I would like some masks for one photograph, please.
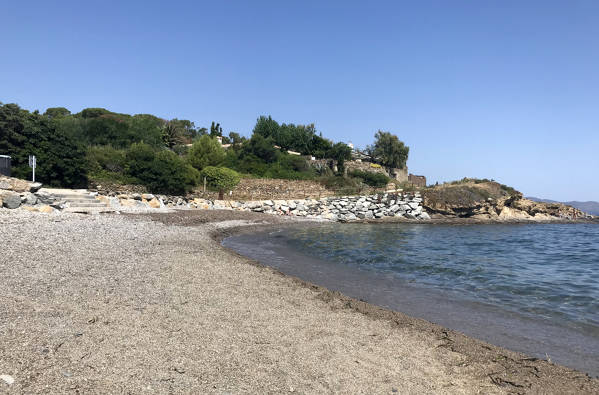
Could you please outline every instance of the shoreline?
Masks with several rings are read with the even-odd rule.
[[[0,329],[4,341],[0,351],[0,372],[16,379],[11,387],[0,381],[0,390],[31,393],[102,392],[166,393],[170,392],[233,393],[295,392],[306,393],[338,392],[429,393],[581,393],[599,393],[599,381],[585,374],[482,342],[432,323],[348,297],[279,272],[222,247],[219,240],[229,235],[277,226],[311,226],[314,222],[247,212],[207,210],[181,210],[177,212],[87,216],[75,214],[53,215],[30,213],[0,215],[0,235],[10,247],[5,253],[0,272],[6,284],[0,292]]]
[[[320,294],[319,298],[327,303],[331,309],[349,309],[371,318],[389,323],[397,328],[410,327],[415,330],[429,333],[446,343],[438,347],[444,347],[467,358],[469,363],[499,363],[504,370],[487,374],[493,384],[516,391],[545,392],[550,388],[557,393],[567,393],[573,389],[567,389],[567,381],[583,379],[598,387],[593,389],[589,388],[590,393],[599,393],[599,378],[593,378],[586,373],[542,359],[534,357],[480,340],[453,329],[449,329],[421,318],[413,317],[399,311],[386,308],[348,296],[338,291],[332,291],[324,287],[283,272],[239,253],[222,245],[223,240],[229,237],[273,229],[317,225],[322,222],[306,220],[295,220],[290,223],[280,222],[261,224],[243,225],[213,230],[210,234],[212,239],[231,254],[246,260],[250,264],[280,277],[290,279],[299,286]],[[386,221],[354,221],[349,224],[362,223],[390,223],[462,225],[558,223],[576,224],[590,222],[581,220],[549,221],[496,221],[461,219],[447,221],[437,219],[425,220],[400,220]],[[550,378],[552,384],[546,388],[543,378]],[[566,385],[558,386],[558,382]]]

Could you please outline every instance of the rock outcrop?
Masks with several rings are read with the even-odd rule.
[[[435,216],[449,218],[470,218],[482,220],[513,221],[524,221],[528,220],[537,221],[582,219],[591,217],[573,207],[557,203],[540,203],[523,198],[521,193],[510,188],[495,182],[462,182],[430,188],[423,191],[423,205],[425,209]]]

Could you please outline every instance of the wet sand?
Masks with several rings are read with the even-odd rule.
[[[2,241],[0,303],[0,375],[10,375],[16,381],[10,386],[0,380],[0,393],[58,393],[73,392],[98,393],[278,393],[283,392],[324,393],[599,393],[599,382],[579,372],[496,347],[420,319],[365,303],[277,272],[219,246],[221,238],[240,231],[252,231],[267,226],[296,223],[283,218],[252,213],[228,211],[181,211],[169,214],[88,216],[73,214],[54,216],[33,213],[9,214],[0,211],[0,237]]]

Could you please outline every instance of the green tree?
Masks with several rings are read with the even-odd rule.
[[[350,147],[344,143],[340,142],[334,144],[329,152],[328,156],[333,159],[337,161],[338,174],[339,173],[344,175],[345,169],[344,161],[351,159],[351,153],[352,151]]]
[[[260,116],[257,120],[256,124],[253,130],[253,135],[258,134],[265,138],[269,138],[270,137],[274,139],[278,136],[280,125],[274,120],[269,115],[268,117],[264,116]]]
[[[374,160],[380,161],[382,165],[393,168],[405,168],[408,159],[409,151],[409,147],[399,140],[397,136],[390,133],[379,130],[375,135],[375,141],[373,145],[368,147],[367,150]]]
[[[254,133],[250,139],[243,144],[242,151],[242,156],[252,155],[258,158],[267,163],[271,163],[276,161],[279,152],[274,146],[273,140],[271,137],[265,138],[260,134]]]
[[[62,118],[67,116],[71,114],[71,112],[67,109],[63,107],[52,107],[54,108],[49,108],[45,111],[44,115],[51,119],[58,118]]]
[[[210,136],[213,137],[218,137],[222,136],[222,128],[219,123],[212,122],[210,129]]]
[[[175,118],[169,122],[176,124],[181,133],[181,136],[186,143],[191,143],[196,137],[198,132],[196,128],[194,123],[188,120],[180,120]]]
[[[165,122],[164,120],[153,115],[149,114],[136,114],[129,119],[127,134],[132,138],[125,143],[129,145],[135,142],[144,142],[149,144],[153,147],[158,148],[163,147],[164,143],[162,137],[162,128]]]
[[[210,166],[218,166],[222,164],[225,159],[225,151],[217,140],[216,138],[204,135],[192,145],[187,156],[189,163],[196,169],[201,170],[205,167]]]
[[[246,139],[247,138],[243,137],[238,133],[234,132],[230,132],[229,135],[229,139],[234,149],[236,149],[240,147]]]
[[[36,180],[50,186],[75,187],[87,187],[85,150],[76,140],[56,129],[55,124],[46,116],[24,110],[15,104],[0,105],[0,153],[10,155],[12,159],[12,172],[15,177],[26,179],[31,178],[31,170],[28,166],[28,156],[33,154],[37,157]]]
[[[111,114],[112,113],[108,110],[103,108],[87,108],[83,110],[77,115],[83,118],[95,118],[99,117],[103,115]]]
[[[208,185],[215,189],[219,192],[219,200],[222,200],[224,196],[224,191],[233,189],[240,181],[240,175],[234,170],[222,167],[218,167],[208,166],[201,171],[201,178],[206,180]]]

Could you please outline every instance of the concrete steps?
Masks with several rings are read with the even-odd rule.
[[[115,209],[110,208],[108,204],[99,200],[94,196],[90,195],[87,190],[52,189],[47,187],[44,191],[53,195],[60,201],[64,201],[67,207],[63,211],[67,212],[86,213],[90,213],[111,212]]]

